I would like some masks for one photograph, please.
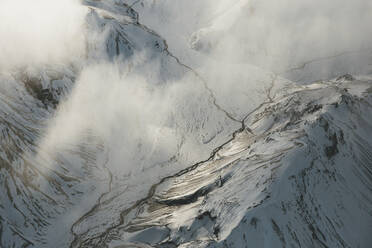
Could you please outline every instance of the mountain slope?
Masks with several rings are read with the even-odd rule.
[[[97,233],[78,235],[71,247],[166,247],[271,247],[275,246],[290,247],[368,247],[371,242],[370,233],[372,229],[372,190],[372,162],[370,137],[372,122],[368,114],[371,110],[371,92],[372,82],[368,79],[364,79],[348,81],[349,75],[337,80],[322,82],[304,87],[288,87],[271,96],[272,100],[250,115],[244,124],[252,130],[242,129],[236,132],[233,139],[214,151],[210,158],[172,176],[162,179],[159,183],[152,186],[147,196],[122,212],[120,218],[113,227],[103,229]],[[105,212],[107,216],[111,216],[109,208]]]
[[[85,0],[81,3],[87,11],[84,24],[85,54],[69,62],[26,65],[0,71],[0,247],[281,247],[371,247],[372,215],[372,179],[371,108],[372,79],[368,76],[340,76],[350,68],[356,73],[370,74],[370,49],[351,51],[313,59],[295,60],[300,65],[287,67],[288,61],[262,66],[261,47],[250,61],[246,55],[250,47],[244,47],[238,60],[232,60],[203,49],[208,40],[221,41],[219,49],[230,53],[229,39],[219,39],[239,32],[226,18],[243,25],[251,16],[244,12],[249,6],[246,0],[231,5],[225,0],[211,22],[199,16],[216,8],[207,2],[201,3],[110,0]],[[188,40],[182,33],[192,34],[197,28],[204,30],[192,46],[186,48]],[[187,6],[196,11],[190,23],[187,15],[178,15],[178,6]],[[217,30],[212,29],[220,22],[230,24]],[[169,36],[170,46],[160,34]],[[274,72],[255,67],[259,65]]]
[[[86,5],[90,10],[86,18],[86,28],[87,50],[85,59],[71,64],[32,65],[26,68],[14,68],[11,72],[1,72],[1,103],[0,107],[1,119],[1,193],[0,246],[5,247],[15,247],[32,246],[37,247],[64,246],[68,245],[71,225],[92,206],[113,185],[121,185],[116,189],[120,192],[129,185],[137,185],[135,175],[143,173],[143,169],[155,171],[160,167],[164,167],[164,173],[182,168],[186,161],[199,159],[199,156],[207,156],[216,144],[230,135],[230,130],[240,126],[213,103],[213,97],[200,80],[190,69],[182,65],[168,52],[166,43],[155,33],[139,23],[130,7],[122,3],[86,1]],[[111,138],[98,134],[95,126],[84,126],[76,139],[70,140],[60,136],[61,131],[73,128],[77,123],[63,121],[59,124],[59,119],[68,108],[69,100],[81,97],[80,89],[84,92],[93,85],[84,85],[90,82],[81,82],[84,72],[98,63],[127,63],[135,55],[145,53],[143,62],[121,65],[122,70],[127,70],[134,75],[139,73],[151,83],[148,87],[154,87],[187,75],[193,81],[193,88],[199,94],[187,93],[188,85],[179,85],[185,88],[185,98],[173,99],[176,108],[165,117],[168,124],[154,133],[155,141],[147,145],[145,140],[137,139],[130,146],[139,148],[136,152],[144,155],[130,158],[135,165],[139,160],[143,167],[136,168],[137,172],[124,170],[106,157],[114,156]],[[175,136],[175,148],[164,150],[161,145],[170,134]],[[203,148],[196,155],[189,152],[197,145]],[[144,183],[144,188],[158,179],[149,177]],[[120,182],[133,172],[133,180],[128,180],[125,185]],[[196,108],[200,109],[198,113],[189,110]],[[155,70],[151,69],[155,63],[159,66]],[[186,111],[177,112],[178,108]],[[84,116],[84,111],[77,114]],[[125,90],[126,84],[120,89]]]

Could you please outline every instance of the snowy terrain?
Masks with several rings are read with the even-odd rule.
[[[297,3],[293,0],[268,1],[228,0],[191,2],[186,0],[85,0],[81,2],[65,0],[56,5],[40,0],[31,5],[24,0],[17,3],[6,0],[0,4],[0,51],[4,51],[0,63],[0,247],[332,247],[372,247],[372,45],[372,34],[369,30],[371,4],[361,0],[352,3],[342,0],[335,10],[334,3]],[[316,10],[317,15],[303,14],[304,7],[310,13]],[[12,30],[7,28],[10,23],[15,23]]]

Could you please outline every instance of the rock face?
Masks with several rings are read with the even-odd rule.
[[[228,87],[219,87],[209,81],[218,81],[218,75],[205,78],[169,51],[166,40],[140,21],[140,16],[133,6],[145,8],[148,1],[86,0],[82,2],[89,10],[85,20],[86,56],[77,62],[67,64],[32,66],[0,73],[0,247],[314,247],[372,247],[372,136],[372,77],[347,74],[309,84],[299,84],[286,79],[307,78],[315,73],[310,65],[319,61],[311,61],[278,74],[264,71],[246,65],[231,67],[236,70],[246,71],[246,78],[235,77],[234,81],[254,79],[257,85],[257,96],[249,97],[252,92],[249,84],[224,92]],[[130,105],[130,94],[124,94],[127,89],[118,87],[110,81],[109,72],[102,81],[106,86],[95,90],[83,81],[88,69],[94,71],[96,64],[115,65],[120,75],[125,74],[132,81],[138,73],[149,84],[135,89],[164,104],[145,106],[129,122],[117,117],[118,123],[110,124],[103,133],[101,125],[85,125],[80,129],[76,139],[58,143],[76,123],[76,118],[58,120],[71,103],[84,96],[84,92],[103,96],[99,100],[102,105],[108,104],[105,98],[120,89]],[[128,106],[120,101],[120,95],[115,99],[114,115],[132,116],[130,112],[122,114]],[[131,124],[137,128],[139,133],[125,135]],[[102,114],[95,121],[112,115]],[[94,103],[90,108],[98,108],[100,104]],[[120,140],[135,136],[125,143]],[[114,88],[107,93],[105,88]]]

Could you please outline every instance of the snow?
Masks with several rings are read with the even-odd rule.
[[[370,247],[372,243],[372,191],[372,141],[371,96],[372,82],[369,49],[307,57],[302,60],[298,57],[272,65],[262,56],[260,47],[248,62],[245,56],[250,48],[223,38],[240,32],[233,23],[247,23],[246,11],[251,1],[221,1],[213,7],[209,1],[192,3],[181,0],[172,2],[108,0],[104,1],[85,0],[82,5],[86,14],[84,29],[86,44],[85,54],[69,62],[31,65],[13,68],[0,73],[0,247],[317,247]],[[243,56],[223,57],[237,44]],[[196,46],[209,41],[213,46],[204,51]],[[179,6],[187,7],[191,12],[175,14]],[[190,36],[197,34],[194,45],[189,47]],[[205,17],[209,12],[213,13],[212,21]]]

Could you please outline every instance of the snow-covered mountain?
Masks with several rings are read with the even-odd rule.
[[[285,247],[372,247],[372,119],[371,115],[372,93],[370,34],[362,35],[370,6],[362,1],[340,4],[340,11],[335,13],[329,4],[320,4],[317,21],[331,14],[330,20],[341,25],[331,29],[313,29],[307,16],[299,16],[302,4],[287,0],[273,5],[256,1],[200,1],[193,3],[185,0],[169,1],[85,0],[78,5],[77,18],[72,18],[70,10],[76,8],[76,4],[58,9],[76,22],[63,21],[48,14],[38,22],[40,14],[57,7],[42,7],[46,2],[39,0],[39,12],[28,17],[42,28],[50,30],[25,46],[36,50],[46,48],[42,56],[23,48],[15,51],[12,42],[0,42],[0,50],[9,57],[0,61],[0,247]],[[345,35],[337,35],[350,17],[363,25],[338,42]],[[0,36],[18,39],[16,45],[27,44],[25,37],[0,25]],[[309,39],[328,32],[333,49],[327,42],[320,44]],[[306,35],[289,37],[305,27],[312,29]],[[59,35],[53,26],[60,28],[68,24],[69,32]],[[359,6],[345,18],[344,9]],[[293,5],[292,11],[281,7],[285,2]],[[9,18],[4,10],[0,12],[5,23]],[[273,30],[289,23],[282,33]],[[312,10],[315,6],[309,3],[305,7]],[[54,25],[43,25],[46,20]]]
[[[372,241],[370,235],[372,226],[371,177],[371,118],[366,115],[371,109],[371,79],[351,79],[347,76],[336,80],[321,82],[304,87],[289,85],[278,91],[268,92],[268,102],[248,116],[244,122],[245,126],[251,129],[238,129],[229,141],[215,149],[210,157],[175,174],[164,178],[150,188],[146,196],[123,210],[118,221],[98,231],[90,229],[96,220],[96,215],[88,215],[74,227],[76,234],[72,247],[343,247],[369,247]],[[102,214],[110,216],[111,208],[102,204]]]

